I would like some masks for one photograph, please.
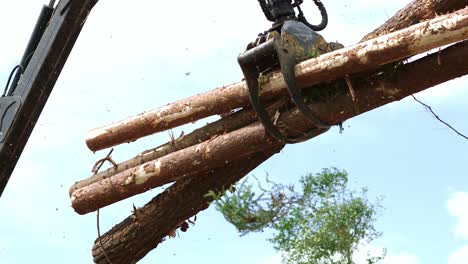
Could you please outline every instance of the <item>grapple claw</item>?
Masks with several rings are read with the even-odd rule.
[[[298,143],[309,139],[317,134],[317,130],[314,130],[302,136],[293,138],[285,136],[273,123],[264,106],[260,99],[260,87],[259,83],[260,73],[273,65],[279,64],[290,95],[293,101],[301,112],[319,129],[328,129],[329,126],[321,122],[304,103],[304,99],[299,89],[297,89],[295,75],[295,68],[297,57],[295,45],[286,38],[278,35],[271,39],[245,52],[238,57],[238,61],[245,78],[249,92],[249,96],[252,107],[257,114],[258,118],[271,136],[283,143]]]

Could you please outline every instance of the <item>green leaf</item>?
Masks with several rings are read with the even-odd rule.
[[[292,185],[284,185],[267,180],[272,187],[269,191],[259,186],[257,193],[253,191],[254,186],[243,181],[233,193],[222,195],[209,192],[209,196],[216,199],[216,208],[224,215],[225,219],[234,225],[242,235],[252,232],[262,231],[266,228],[271,228],[275,231],[273,236],[270,240],[276,250],[283,253],[284,263],[297,264],[301,263],[308,264],[314,263],[321,264],[353,264],[352,257],[358,246],[370,242],[381,235],[374,227],[378,211],[381,207],[379,201],[371,202],[366,197],[367,189],[363,189],[360,193],[347,189],[348,174],[335,168],[324,169],[319,173],[306,175],[300,179],[301,191],[296,192]],[[369,256],[368,263],[378,263],[385,256]]]

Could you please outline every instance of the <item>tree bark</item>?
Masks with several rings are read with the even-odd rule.
[[[71,199],[73,208],[80,214],[85,214],[134,195],[179,179],[196,175],[229,162],[280,144],[268,134],[259,122],[249,126],[182,150],[173,153],[130,169],[101,181],[79,189],[72,193]],[[414,93],[453,78],[453,72],[464,75],[468,69],[466,61],[468,54],[466,50],[466,42],[447,49],[438,53],[396,69],[396,73],[392,73],[395,77],[388,80],[389,76],[385,74],[379,77],[353,80],[353,84],[355,91],[355,98],[349,95],[347,91],[343,91],[341,96],[336,97],[333,101],[312,103],[310,107],[319,118],[330,124],[337,124],[357,115]],[[295,110],[281,116],[279,120],[279,126],[288,128],[292,131],[307,132],[314,128],[298,111]],[[434,60],[441,64],[433,65]],[[434,67],[428,69],[427,64]],[[317,135],[325,131],[317,131]],[[457,54],[458,58],[452,55]],[[416,68],[414,64],[421,68]]]
[[[173,142],[169,142],[158,147],[144,152],[137,156],[131,159],[121,163],[114,167],[92,176],[88,179],[77,182],[69,189],[70,197],[73,191],[121,172],[128,169],[158,158],[173,152],[199,143],[219,134],[229,132],[252,123],[255,119],[254,112],[243,111],[222,119],[196,130],[189,134],[177,139]],[[395,31],[432,18],[439,14],[449,13],[465,7],[468,3],[466,0],[415,0],[402,9],[398,12],[384,24],[364,37],[360,42],[373,38]]]
[[[399,11],[384,24],[364,37],[361,42],[392,32],[396,31],[433,18],[439,15],[450,13],[468,6],[468,0],[415,0]]]
[[[349,74],[365,71],[442,46],[466,39],[468,35],[468,7],[452,14],[441,16],[396,32],[349,47],[325,54],[317,58],[308,60],[296,65],[296,75],[298,87],[303,88],[321,82],[334,80]],[[233,109],[247,106],[249,101],[245,82],[240,82],[170,104],[165,106],[124,120],[114,124],[95,129],[89,132],[86,141],[89,148],[94,151],[135,140],[142,137],[216,114],[221,114]],[[262,98],[269,99],[274,98],[286,93],[284,80],[280,72],[274,72],[266,76],[262,85]]]
[[[103,249],[109,257],[113,264],[126,264],[135,263],[156,247],[175,231],[183,222],[208,207],[212,199],[206,195],[209,191],[220,192],[225,190],[274,154],[280,151],[280,147],[255,154],[245,159],[237,161],[226,166],[193,178],[187,178],[179,181],[159,195],[146,205],[138,210],[131,216],[105,234],[101,239],[97,238],[92,251],[95,263],[108,264]],[[193,188],[194,184],[198,187]]]
[[[128,264],[141,259],[154,248],[183,221],[207,208],[209,200],[204,196],[209,190],[218,191],[224,190],[244,175],[246,171],[238,175],[232,170],[238,170],[245,166],[250,166],[238,160],[238,164],[232,163],[230,168],[221,168],[209,175],[182,179],[156,197],[142,208],[137,211],[136,221],[133,215],[102,236],[103,247],[113,264]],[[332,102],[311,104],[310,107],[322,118],[328,122],[335,123],[380,106],[400,99],[438,84],[468,74],[468,66],[465,59],[468,55],[468,41],[447,48],[438,53],[427,56],[398,68],[393,78],[389,79],[381,75],[368,79],[353,79],[356,93],[356,101],[354,101],[348,93],[342,93]],[[93,253],[95,263],[107,264],[98,238],[95,242]],[[255,165],[247,169],[255,167],[274,153],[276,150],[256,161]]]
[[[208,140],[216,136],[228,133],[245,126],[249,125],[257,120],[255,112],[250,109],[244,109],[193,131],[189,134],[180,137],[153,149],[147,150],[135,157],[119,164],[104,171],[91,176],[87,179],[77,182],[70,187],[69,193],[70,197],[74,191],[117,174],[129,169],[159,158],[182,149],[187,148]],[[285,98],[276,101],[267,107],[267,112],[272,115],[276,110],[284,105],[288,102]]]
[[[71,196],[72,206],[78,214],[85,214],[91,212],[103,207],[148,190],[187,177],[196,177],[217,167],[221,167],[240,159],[243,159],[257,152],[274,147],[281,146],[278,142],[268,137],[265,133],[262,125],[258,123],[254,124],[187,148],[172,153],[155,160],[127,170],[100,181],[74,191]]]
[[[178,224],[208,207],[205,193],[210,190],[218,191],[223,190],[239,179],[229,177],[233,175],[231,171],[226,173],[220,173],[219,177],[188,178],[180,180],[151,201],[144,207],[138,210],[138,214],[146,217],[140,221],[135,221],[133,216],[128,218],[106,233],[102,238],[104,248],[114,264],[121,264],[134,263],[142,258],[164,240],[165,236],[171,232]],[[398,79],[391,82],[387,80],[374,80],[360,81],[359,85],[355,83],[355,87],[370,85],[365,89],[359,90],[359,100],[376,106],[375,100],[381,97],[386,98],[395,96],[395,100],[437,84],[467,74],[466,64],[463,60],[468,54],[468,44],[465,42],[446,49],[438,55],[434,54],[425,58],[404,66],[399,72]],[[445,13],[453,10],[442,10],[449,5],[439,3],[446,2],[454,4],[465,2],[467,0],[431,1],[415,0],[413,4],[421,3],[422,12],[433,16],[432,8],[438,10],[437,13]],[[353,108],[354,102],[348,95],[342,95],[334,101],[346,105],[344,115],[360,111]],[[99,240],[96,240],[93,250],[94,263],[107,264]],[[317,111],[326,112],[327,108],[335,112],[332,104],[315,105],[313,110]],[[385,34],[392,30],[391,27],[385,27],[386,23],[380,28],[386,28],[378,34]],[[188,196],[200,189],[199,196]],[[338,120],[340,115],[330,116],[331,120]],[[404,13],[412,11],[407,7],[400,12]],[[405,89],[409,89],[405,94],[400,91]],[[404,69],[408,69],[408,73],[403,75]],[[208,181],[218,181],[217,184]],[[180,208],[180,210],[173,210],[173,208]],[[372,94],[378,96],[372,98]]]

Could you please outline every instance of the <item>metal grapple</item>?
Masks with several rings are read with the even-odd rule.
[[[259,3],[266,18],[273,23],[272,27],[259,35],[255,41],[248,44],[247,50],[238,57],[238,62],[243,72],[249,91],[249,95],[252,107],[256,111],[257,116],[271,136],[284,143],[297,143],[309,139],[310,135],[306,135],[296,138],[292,138],[283,134],[272,121],[259,97],[260,84],[259,79],[260,75],[280,66],[291,99],[297,107],[317,128],[327,129],[331,126],[318,119],[307,106],[301,91],[297,88],[295,76],[295,65],[302,60],[315,57],[327,52],[344,47],[340,43],[327,43],[317,31],[323,30],[328,25],[328,14],[321,0],[313,0],[320,12],[322,17],[321,23],[317,25],[310,24],[305,17],[301,8],[302,0],[259,0]],[[296,17],[295,7],[298,13]]]

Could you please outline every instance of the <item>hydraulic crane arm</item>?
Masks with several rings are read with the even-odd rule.
[[[44,6],[20,65],[16,76],[12,76],[12,85],[8,87],[0,98],[0,197],[3,192],[25,146],[55,84],[85,22],[87,17],[97,0],[62,0],[54,7],[55,1],[51,1],[48,6]]]

